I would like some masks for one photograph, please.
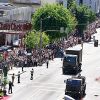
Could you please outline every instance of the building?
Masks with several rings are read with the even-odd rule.
[[[13,5],[9,3],[0,3],[0,45],[9,44],[9,45],[12,44],[22,36],[25,35],[26,32],[30,30],[31,26],[31,16],[32,12],[31,7],[18,7]]]
[[[1,32],[0,37],[0,45],[9,44],[14,44],[14,41],[18,40],[23,34],[26,35],[24,34],[28,32],[31,27],[31,17],[32,13],[41,6],[41,0],[0,0],[0,34]],[[4,3],[1,3],[2,2]],[[26,28],[27,27],[29,28]]]
[[[100,0],[76,0],[76,2],[78,5],[82,4],[88,6],[90,9],[91,7],[91,10],[97,13],[100,13]],[[66,7],[67,7],[67,0],[55,0],[59,3],[62,4]]]
[[[8,0],[0,0],[0,3],[8,3]]]
[[[27,7],[27,6],[31,7],[33,13],[35,13],[33,12],[41,6],[41,0],[8,0],[8,2],[18,7]]]
[[[81,4],[87,5],[89,8],[93,9],[91,10],[97,13],[100,13],[100,0],[75,0],[78,2],[76,3],[80,5]]]

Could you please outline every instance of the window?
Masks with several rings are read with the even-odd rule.
[[[57,0],[57,4],[58,3],[61,5],[63,5],[63,0]]]
[[[83,4],[83,0],[79,0],[79,4]]]
[[[4,12],[5,11],[0,11],[0,17],[3,16]]]

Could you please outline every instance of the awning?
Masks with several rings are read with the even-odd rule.
[[[27,32],[19,31],[7,30],[0,30],[0,34],[17,34],[22,35],[20,34],[25,35],[26,33]]]

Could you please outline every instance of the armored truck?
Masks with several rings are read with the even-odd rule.
[[[64,58],[63,59],[63,63],[62,70],[63,74],[71,74],[69,73],[73,74],[72,73],[76,74],[81,71],[82,59],[82,49],[81,45],[77,45],[77,46],[72,47],[65,50]]]
[[[86,81],[85,83],[86,79],[84,76],[79,76],[81,77],[73,77],[66,80],[66,84],[65,95],[68,95],[72,97],[76,100],[77,99],[83,98],[85,95],[86,85]]]

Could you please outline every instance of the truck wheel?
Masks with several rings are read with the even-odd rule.
[[[87,95],[86,94],[85,92],[86,88],[86,84],[83,91],[83,96]]]
[[[65,75],[65,71],[63,70],[62,74]]]
[[[83,92],[83,98],[86,94],[85,93],[85,89]]]

